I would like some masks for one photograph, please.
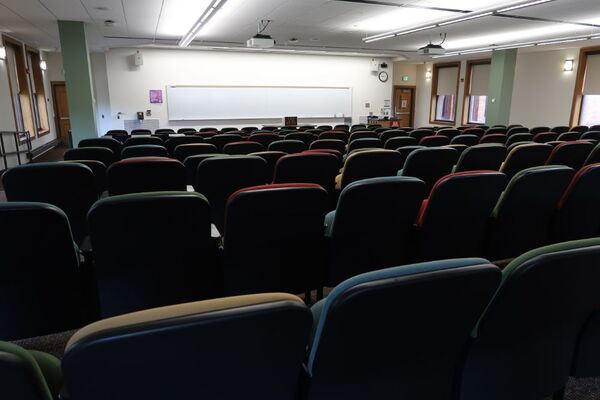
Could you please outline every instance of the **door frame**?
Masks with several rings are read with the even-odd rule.
[[[66,81],[50,81],[51,86],[52,98],[53,102],[54,118],[55,126],[57,134],[57,137],[60,141],[63,146],[68,146],[68,131],[67,133],[67,137],[65,138],[67,142],[65,144],[61,135],[60,117],[58,112],[58,108],[55,91],[56,86],[65,86],[66,90]],[[70,109],[69,114],[70,116]]]
[[[415,107],[416,89],[416,85],[393,85],[392,100],[392,111],[395,116],[396,100],[395,93],[397,89],[412,89],[411,104],[411,108],[410,125],[408,126],[414,127],[415,113],[416,112]]]

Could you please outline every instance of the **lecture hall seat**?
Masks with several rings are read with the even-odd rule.
[[[325,220],[325,235],[328,240],[328,258],[325,286],[335,286],[344,280],[356,275],[378,269],[404,264],[412,260],[414,251],[412,243],[414,224],[421,204],[426,195],[426,187],[424,182],[416,178],[408,177],[381,177],[355,181],[344,188],[340,195],[336,209],[327,214]]]
[[[402,147],[411,146],[417,146],[417,141],[415,138],[407,136],[397,136],[399,137],[394,137],[387,139],[384,143],[384,149],[395,150]]]
[[[358,180],[377,177],[390,176],[395,176],[400,168],[402,168],[402,156],[397,152],[393,150],[375,149],[365,149],[367,150],[347,155],[341,174],[336,177],[336,188],[342,190],[349,184]]]
[[[132,158],[141,157],[169,157],[169,152],[164,146],[160,145],[133,145],[133,146],[125,146],[121,152],[121,160]]]
[[[600,238],[567,242],[536,249],[524,254],[513,261],[504,269],[501,286],[482,316],[472,334],[473,341],[467,354],[462,378],[460,400],[503,400],[510,399],[519,400],[542,399],[562,392],[571,373],[577,343],[585,323],[600,302],[600,292],[597,285],[600,280]]]
[[[210,157],[204,160],[197,166],[196,179],[194,185],[196,192],[203,194],[208,200],[210,204],[212,224],[213,222],[219,231],[223,233],[227,199],[235,192],[241,188],[265,184],[269,182],[268,169],[267,161],[260,156],[243,156]]]
[[[134,193],[162,191],[186,191],[186,174],[184,165],[180,162],[174,159],[153,157],[137,157],[119,161],[107,169],[108,191],[110,196]]]
[[[94,271],[102,318],[155,307],[219,297],[222,293],[222,277],[217,265],[217,240],[211,237],[210,206],[207,199],[199,193],[170,191],[130,194],[106,198],[99,201],[90,209],[89,216],[92,246],[94,253]]]
[[[437,148],[420,148],[413,151],[407,156],[402,167],[396,174],[400,176],[410,176],[418,178],[422,180],[426,183],[428,193],[436,182],[445,175],[450,174],[458,158],[458,154],[455,149],[448,147],[439,147]]]
[[[161,146],[165,143],[163,141],[160,137],[154,136],[147,136],[143,136],[131,137],[126,140],[123,146],[126,147],[130,146],[143,145],[157,145]]]
[[[305,369],[307,383],[304,389],[308,400],[346,399],[351,400],[376,399],[450,399],[456,397],[463,357],[469,345],[470,332],[500,284],[501,271],[485,259],[471,258],[399,266],[358,275],[341,283],[325,298],[311,308],[313,315],[313,334]]]
[[[15,340],[36,337],[75,329],[97,318],[97,311],[92,306],[93,284],[85,286],[86,282],[80,263],[80,256],[72,235],[66,214],[55,206],[41,202],[29,202],[11,201],[0,203],[0,251],[2,255],[0,270],[3,278],[0,282],[0,340]],[[8,382],[3,374],[3,386]]]
[[[312,321],[310,311],[297,296],[279,293],[266,293],[202,301],[152,309],[103,320],[85,327],[77,332],[68,342],[62,364],[66,391],[72,400],[123,400],[138,399],[153,400],[197,398],[235,400],[243,398],[258,399],[297,400],[298,382]]]
[[[519,172],[528,168],[544,165],[553,149],[551,145],[531,142],[532,143],[515,143],[513,148],[510,149],[499,171],[506,175],[509,180]]]
[[[9,342],[0,341],[0,372],[3,381],[2,390],[2,396],[9,399],[34,400],[51,400],[58,399],[62,386],[60,363],[59,359],[49,354],[33,350],[27,350],[20,346]]]
[[[481,256],[484,252],[484,240],[488,227],[489,217],[507,183],[506,176],[500,172],[484,171],[471,171],[447,175],[439,180],[432,189],[428,199],[424,200],[416,222],[418,243],[419,259],[424,260]]]
[[[554,243],[595,237],[600,235],[600,209],[598,206],[600,199],[600,164],[590,164],[580,169],[573,178],[569,185],[562,195],[557,207],[550,233],[551,242]]]
[[[346,149],[346,145],[344,141],[336,139],[318,139],[311,143],[309,150],[330,149],[335,150],[343,154],[345,153]]]
[[[110,149],[115,155],[120,156],[123,145],[122,143],[112,137],[101,137],[99,138],[94,138],[84,139],[79,142],[78,148],[93,147],[104,147]]]
[[[105,147],[85,147],[83,148],[77,148],[69,149],[65,152],[63,157],[65,161],[76,160],[92,160],[102,162],[107,168],[113,163],[117,161],[118,157],[112,150]]]
[[[408,137],[408,133],[403,130],[397,129],[387,129],[378,135],[380,139],[384,144],[390,139],[396,137]]]
[[[215,145],[207,143],[190,143],[186,144],[181,144],[175,147],[173,154],[174,158],[184,163],[187,157],[198,155],[213,154],[219,153]]]
[[[533,137],[534,136],[529,133],[515,133],[507,138],[505,145],[507,149],[512,145],[516,143],[533,142]]]
[[[519,172],[511,179],[491,215],[486,248],[485,257],[494,261],[512,259],[528,251],[548,243],[550,228],[557,205],[575,173],[574,169],[564,166],[540,166],[526,169]]]
[[[14,167],[9,169],[3,174],[2,181],[8,202],[18,201],[47,203],[52,204],[61,209],[67,215],[76,243],[81,246],[88,233],[86,217],[88,211],[92,205],[98,198],[96,182],[93,172],[90,168],[82,164],[74,163],[48,162],[44,163],[32,163]]]
[[[582,140],[577,141],[560,143],[553,149],[546,162],[546,165],[566,165],[578,171],[584,164],[589,155],[592,151],[594,147],[593,143]]]
[[[238,142],[230,142],[223,146],[223,153],[233,155],[246,155],[252,153],[264,151],[265,147],[261,143],[253,141],[240,141]]]
[[[323,256],[324,252],[323,221],[328,208],[328,196],[326,191],[317,184],[301,183],[289,183],[257,186],[241,189],[231,195],[227,202],[226,210],[224,256],[224,278],[226,295],[233,295],[277,291],[292,293],[301,293],[322,287]]]
[[[503,161],[505,160],[507,153],[506,147],[502,144],[491,143],[487,144],[481,144],[469,147],[463,151],[455,165],[453,172],[458,172],[478,170],[490,170],[495,171],[499,170]]]

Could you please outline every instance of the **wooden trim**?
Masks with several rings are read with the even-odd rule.
[[[10,73],[10,69],[7,64],[7,60],[5,58],[5,63],[7,79],[8,81],[12,108],[13,112],[13,119],[15,130],[19,129],[18,128],[16,109],[13,96],[13,90],[11,77]],[[5,35],[1,35],[1,40],[4,47],[7,44],[15,44],[13,39]]]
[[[470,103],[470,98],[471,78],[472,70],[473,66],[478,65],[491,65],[491,59],[479,59],[477,60],[467,60],[466,67],[466,71],[464,88],[463,99],[463,110],[461,122],[464,125],[472,124],[468,120],[469,115]]]
[[[60,127],[60,117],[58,112],[57,105],[55,89],[56,86],[66,86],[66,81],[50,81],[51,88],[51,92],[54,114],[54,121],[56,132],[57,139],[62,142]],[[66,145],[66,143],[62,143]]]
[[[417,86],[415,85],[393,85],[392,102],[391,107],[392,105],[392,113],[395,109],[395,105],[396,107],[395,100],[396,100],[395,95],[396,89],[399,88],[412,89],[411,104],[411,111],[410,126],[414,127],[414,122],[416,110],[415,109],[415,102]]]
[[[600,46],[581,48],[578,59],[577,73],[573,97],[570,119],[570,125],[571,127],[579,125],[583,95],[583,89],[587,64],[587,57],[590,55],[600,54]]]
[[[456,125],[457,114],[458,108],[458,98],[460,82],[461,62],[452,62],[433,64],[431,91],[430,109],[429,122],[433,124],[449,125],[452,126]],[[438,73],[440,68],[450,68],[453,67],[457,67],[456,91],[455,112],[454,119],[453,121],[437,120],[435,118],[435,110],[437,106],[437,97],[438,77]]]

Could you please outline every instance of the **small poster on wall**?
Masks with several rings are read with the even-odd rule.
[[[149,92],[150,102],[150,103],[155,104],[162,104],[163,102],[162,94],[162,90],[151,89]]]

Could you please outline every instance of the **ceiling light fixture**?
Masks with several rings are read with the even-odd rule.
[[[541,4],[549,2],[554,0],[535,0],[537,1],[532,1],[525,3],[508,7],[500,9],[495,12],[499,13],[502,13],[519,9],[532,6]]]
[[[182,38],[178,43],[179,47],[186,47],[192,42],[199,32],[202,27],[206,24],[223,5],[227,0],[213,0],[189,31]]]
[[[4,46],[0,46],[0,59],[4,60],[6,57],[6,48]]]
[[[508,11],[532,6],[549,2],[555,0],[534,0],[536,1],[520,2],[501,9],[493,8],[485,10],[481,10],[474,12],[464,17],[447,20],[422,26],[418,26],[407,30],[398,30],[386,32],[379,34],[366,37],[362,39],[365,43],[369,43],[398,36],[405,35],[431,29],[453,24],[472,20],[501,13]]]
[[[589,40],[600,39],[600,36],[595,36],[586,35],[582,36],[575,36],[552,39],[534,41],[517,43],[493,46],[455,51],[449,52],[443,55],[432,56],[432,58],[439,58],[456,56],[502,50],[539,46],[552,45],[564,43],[568,43]]]
[[[46,71],[47,69],[47,64],[45,60],[41,60],[40,63],[40,68],[42,71]]]

